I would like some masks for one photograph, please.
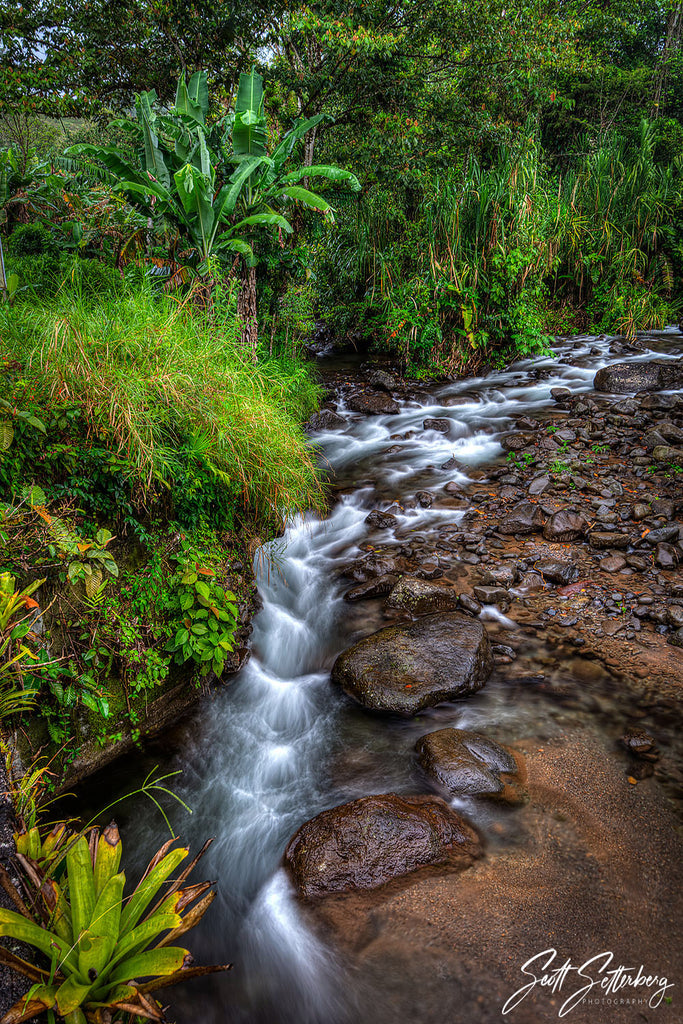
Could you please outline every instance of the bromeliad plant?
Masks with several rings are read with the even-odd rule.
[[[155,854],[134,891],[124,898],[125,874],[119,870],[123,847],[115,823],[87,835],[70,833],[62,822],[43,841],[36,826],[16,836],[17,858],[29,881],[30,911],[23,897],[0,867],[1,881],[10,894],[17,911],[0,909],[0,934],[28,944],[41,953],[41,964],[33,964],[0,946],[0,960],[34,982],[31,990],[7,1012],[1,1024],[20,1024],[42,1013],[57,1014],[69,1024],[98,1024],[123,1020],[129,1014],[141,1020],[161,1021],[164,1013],[151,992],[193,977],[229,969],[230,965],[194,966],[188,950],[172,944],[200,921],[216,894],[209,882],[186,886],[186,880],[209,844],[184,868],[179,868],[190,852],[185,848],[172,849],[172,839]]]

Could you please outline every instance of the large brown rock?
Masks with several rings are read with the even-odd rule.
[[[391,793],[361,798],[323,812],[304,824],[291,839],[285,851],[284,860],[300,895],[309,898],[376,888],[424,867],[435,865],[463,871],[483,852],[475,830],[440,798],[426,795],[403,797]]]
[[[452,794],[492,798],[510,804],[518,804],[525,799],[525,791],[517,777],[519,764],[511,751],[482,735],[464,730],[446,728],[421,736],[416,745],[419,762],[425,770],[439,785]]]
[[[455,612],[424,616],[411,623],[387,627],[358,642],[339,655],[332,669],[332,680],[363,705],[374,710],[414,714],[426,707],[477,691],[483,686],[494,665],[486,631],[482,623]]]
[[[683,360],[658,361],[619,363],[604,367],[598,371],[594,379],[594,388],[598,391],[612,393],[621,393],[665,390],[677,388],[683,385]]]

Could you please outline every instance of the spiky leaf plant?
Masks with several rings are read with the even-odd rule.
[[[195,976],[229,969],[230,965],[193,966],[189,951],[173,943],[200,921],[216,894],[209,882],[185,886],[186,879],[210,843],[185,868],[179,868],[190,852],[185,848],[172,848],[172,839],[157,851],[133,892],[124,898],[125,874],[119,870],[122,846],[115,822],[102,831],[92,830],[89,835],[72,833],[59,824],[42,842],[37,827],[16,835],[17,859],[31,885],[27,888],[32,911],[1,868],[0,884],[9,891],[17,911],[0,909],[0,934],[31,945],[42,955],[40,964],[32,964],[0,946],[0,960],[33,981],[32,989],[7,1012],[0,1024],[20,1024],[45,1011],[52,1011],[70,1024],[94,1024],[123,1019],[127,1013],[145,1020],[161,1021],[164,1013],[149,993]],[[66,868],[59,883],[55,878],[64,864]]]

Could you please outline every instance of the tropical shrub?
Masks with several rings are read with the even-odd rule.
[[[188,950],[173,944],[201,920],[216,894],[209,883],[185,885],[187,878],[208,845],[183,870],[178,870],[190,851],[185,848],[170,849],[172,841],[161,846],[133,891],[124,898],[125,874],[119,870],[123,848],[115,822],[101,832],[92,829],[88,835],[71,833],[62,822],[43,838],[37,825],[16,835],[15,840],[30,897],[30,911],[18,889],[12,893],[16,910],[0,909],[0,934],[32,946],[42,957],[34,964],[3,948],[2,960],[34,983],[27,996],[20,999],[4,1018],[6,1024],[19,1024],[41,1013],[55,1011],[69,1024],[101,1021],[105,1010],[111,1015],[130,1014],[141,1020],[163,1021],[163,1008],[149,995],[156,990],[200,975],[228,969],[229,965],[196,968]]]

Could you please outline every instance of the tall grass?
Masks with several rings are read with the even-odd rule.
[[[683,197],[681,160],[662,166],[655,160],[656,136],[652,125],[643,120],[637,141],[629,145],[615,136],[596,148],[584,139],[582,151],[567,159],[562,170],[549,168],[534,125],[527,125],[515,146],[501,147],[494,160],[485,164],[472,153],[448,170],[425,176],[420,198],[378,188],[366,196],[331,257],[346,291],[364,294],[365,304],[379,306],[386,326],[385,341],[409,361],[454,370],[494,358],[528,354],[545,346],[558,307],[569,307],[581,325],[631,336],[639,329],[661,327],[679,312],[673,297],[675,277],[681,275],[681,249],[674,224]]]
[[[88,433],[103,439],[125,459],[142,492],[150,499],[161,486],[172,484],[180,451],[197,454],[217,480],[239,492],[245,505],[257,516],[273,520],[321,504],[321,495],[312,452],[299,425],[316,404],[317,387],[305,367],[270,361],[255,366],[238,347],[239,328],[231,304],[211,318],[171,298],[157,298],[144,288],[117,299],[85,300],[74,294],[61,294],[50,307],[28,302],[12,308],[0,307],[0,346],[10,358],[20,361],[37,384],[39,402],[48,407],[68,405],[80,410]]]

